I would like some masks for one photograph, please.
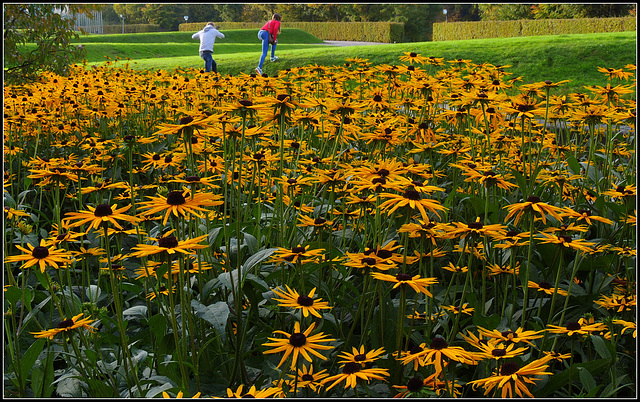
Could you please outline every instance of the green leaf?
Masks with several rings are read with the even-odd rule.
[[[567,162],[569,167],[573,174],[579,175],[581,170],[581,165],[573,155],[569,154],[566,159]]]
[[[612,355],[610,346],[607,343],[602,337],[596,336],[591,336],[591,339],[596,351],[601,357],[606,359],[610,359]],[[615,349],[613,352],[615,356]]]
[[[272,255],[278,248],[270,248],[268,249],[261,250],[252,255],[247,259],[243,265],[244,272],[251,269],[256,265]]]
[[[221,301],[209,306],[203,304],[196,300],[191,300],[191,307],[194,309],[196,316],[210,323],[218,333],[222,342],[224,342],[225,337],[224,336],[228,319],[230,312],[229,308],[226,302]]]
[[[38,304],[27,314],[23,320],[22,325],[23,328],[26,328],[28,323],[33,317],[36,314],[51,300],[51,296],[47,296],[43,301]]]
[[[596,387],[596,382],[590,372],[583,367],[578,367],[580,381],[586,391],[589,392]]]
[[[20,288],[13,286],[9,286],[11,287],[6,288],[4,294],[5,300],[7,301],[15,308],[17,301],[21,299],[22,295],[22,291]]]
[[[29,373],[33,367],[39,355],[42,351],[46,342],[46,338],[39,338],[32,344],[24,354],[20,360],[21,384],[24,389],[26,383],[26,379]]]
[[[544,397],[552,394],[562,387],[567,385],[572,371],[575,379],[575,371],[581,369],[581,368],[589,371],[592,376],[595,376],[607,369],[610,365],[611,359],[600,359],[578,364],[574,364],[569,370],[565,370],[558,374],[553,376],[542,390],[540,390],[538,397]]]
[[[167,324],[166,320],[164,316],[160,314],[155,314],[157,315],[152,316],[148,321],[150,329],[157,340],[162,339],[166,328]]]

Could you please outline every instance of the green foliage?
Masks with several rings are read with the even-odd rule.
[[[402,23],[392,22],[282,22],[282,29],[289,28],[299,29],[307,32],[323,40],[334,40],[357,41],[378,42],[391,43],[403,41],[404,28]],[[256,29],[261,28],[265,21],[259,23],[251,22],[214,22],[214,24],[221,26],[221,30],[226,29]],[[201,29],[206,22],[194,22],[192,23],[182,23],[179,27],[179,31],[197,31]]]
[[[83,54],[83,48],[74,45],[72,39],[78,36],[73,30],[73,20],[65,18],[57,11],[55,4],[4,4],[3,8],[4,22],[4,65],[5,79],[10,82],[22,83],[37,79],[37,74],[41,71],[50,71],[62,75],[67,75],[69,65],[80,60]],[[67,10],[71,15],[81,13],[90,16],[95,6],[70,4]],[[27,49],[27,44],[35,44],[35,47]]]
[[[156,24],[124,24],[124,33],[127,34],[134,33],[138,33],[159,32],[161,27]],[[103,25],[103,34],[122,34],[123,28],[123,24],[116,24],[114,25]]]
[[[636,31],[636,20],[632,17],[622,17],[618,18],[599,18],[565,19],[521,20],[444,23],[434,23],[433,41],[438,41],[510,37],[548,35],[579,34],[632,31]]]

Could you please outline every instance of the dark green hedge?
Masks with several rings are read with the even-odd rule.
[[[439,41],[508,37],[569,34],[603,33],[610,32],[636,31],[636,19],[632,17],[621,17],[617,18],[595,18],[528,20],[500,21],[460,22],[433,23],[433,41]]]
[[[283,27],[299,29],[303,30],[323,40],[363,41],[370,42],[379,42],[388,43],[401,42],[404,35],[404,24],[395,22],[283,22]],[[225,29],[260,29],[264,24],[264,22],[257,23],[253,22],[214,22],[214,24],[219,25]],[[179,25],[179,31],[199,31],[207,22],[198,22],[196,23],[184,23]]]

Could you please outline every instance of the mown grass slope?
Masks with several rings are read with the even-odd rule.
[[[521,75],[525,83],[549,80],[553,81],[568,80],[573,81],[563,87],[565,91],[584,91],[583,85],[602,85],[602,74],[597,71],[597,67],[620,68],[627,64],[636,64],[636,32],[565,35],[411,43],[339,47],[325,45],[317,38],[301,30],[283,28],[276,51],[280,59],[277,63],[265,63],[264,72],[273,76],[283,69],[314,64],[328,66],[344,64],[346,58],[357,57],[367,59],[373,64],[399,64],[399,57],[405,52],[415,52],[427,56],[442,57],[448,60],[458,58],[469,59],[476,63],[487,63],[512,66],[506,70],[516,77]],[[112,58],[131,59],[131,67],[135,69],[162,69],[171,71],[177,68],[202,68],[203,63],[198,54],[198,41],[191,39],[192,32],[167,32],[138,34],[82,36],[78,41],[87,49],[87,60],[90,65],[104,63],[106,57]],[[259,60],[261,49],[256,30],[225,30],[221,28],[226,38],[217,40],[214,49],[214,56],[220,74],[252,73]]]

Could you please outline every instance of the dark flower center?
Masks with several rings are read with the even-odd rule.
[[[289,99],[289,95],[285,94],[280,94],[276,96],[276,97],[279,102],[283,102],[287,100],[288,97]]]
[[[191,123],[194,120],[193,117],[189,116],[185,116],[187,117],[182,117],[180,120],[180,124],[183,125]]]
[[[402,273],[398,273],[396,276],[396,280],[401,281],[408,281],[412,279],[412,276],[408,274]]]
[[[244,99],[243,99],[239,101],[240,104],[245,107],[252,106],[253,104],[250,100]]]
[[[551,289],[552,287],[552,285],[550,283],[543,281],[539,283],[539,287],[545,289]]]
[[[501,332],[501,336],[505,337],[506,338],[510,336],[510,335],[514,335],[513,331],[509,330],[507,331],[505,331]]]
[[[514,230],[510,231],[509,231],[505,234],[509,237],[514,237],[518,235],[519,233],[518,231]]]
[[[313,376],[309,374],[305,374],[301,376],[301,379],[304,381],[313,381]]]
[[[361,367],[359,363],[353,362],[350,362],[346,363],[342,371],[344,375],[345,374],[353,374],[360,371]]]
[[[383,168],[383,169],[378,170],[376,173],[381,176],[383,177],[388,176],[390,172],[386,169]]]
[[[317,218],[314,220],[314,224],[317,225],[321,225],[327,222],[326,219],[322,218]]]
[[[94,214],[97,217],[102,217],[112,215],[112,211],[111,207],[107,204],[99,204],[101,205],[97,205]]]
[[[417,57],[417,53],[413,52],[411,52],[410,55],[410,57],[414,58]]]
[[[563,235],[559,235],[558,238],[562,240],[566,243],[570,243],[572,242],[572,238],[569,236]]]
[[[306,342],[306,336],[302,333],[294,333],[289,337],[289,342],[292,346],[297,347],[302,347]]]
[[[74,323],[72,319],[67,319],[61,322],[57,325],[57,328],[66,328],[71,327]]]
[[[479,222],[472,222],[468,224],[468,228],[473,229],[481,229],[483,228],[483,224]]]
[[[416,354],[421,352],[425,350],[422,347],[418,346],[413,346],[409,351],[410,354]]]
[[[408,381],[407,386],[407,390],[411,392],[415,392],[420,391],[423,387],[423,382],[420,378],[416,377],[413,377]]]
[[[174,248],[178,246],[178,241],[176,237],[171,235],[171,236],[164,237],[158,239],[158,244],[160,247],[167,248]]]
[[[166,201],[168,205],[181,205],[185,204],[186,200],[181,191],[172,191],[167,195],[167,199]]]
[[[155,153],[152,157],[152,160],[156,161],[160,160],[160,155],[156,154]]]
[[[434,338],[429,346],[430,349],[433,349],[440,350],[448,347],[448,343],[442,338],[441,337],[438,337]]]
[[[294,247],[293,249],[292,247],[292,252],[295,253],[303,253],[305,252],[305,248],[303,247]]]
[[[376,102],[380,102],[382,101],[382,97],[379,95],[375,95],[373,98],[374,101]]]
[[[420,193],[414,190],[408,189],[410,190],[406,190],[403,196],[406,199],[417,201],[421,200]]]
[[[497,357],[501,357],[506,355],[506,351],[503,349],[493,349],[491,353],[493,356]]]
[[[535,196],[530,196],[529,198],[528,196],[527,202],[536,203],[542,202],[541,201],[541,199],[539,197]]]
[[[387,259],[391,257],[392,257],[393,253],[391,251],[383,249],[376,251],[376,256],[383,259]]]
[[[509,376],[516,373],[519,369],[520,367],[515,363],[509,362],[503,364],[500,370],[500,375],[505,376]]]
[[[186,181],[191,182],[196,182],[200,181],[200,178],[197,176],[187,176],[185,179]]]
[[[361,259],[361,263],[365,264],[370,266],[375,265],[376,261],[375,259],[370,257],[366,257],[366,258]]]
[[[575,321],[570,321],[572,322],[568,322],[566,326],[566,329],[572,331],[576,331],[581,329],[581,325],[579,323]]]
[[[302,295],[298,297],[297,302],[299,304],[302,306],[306,306],[307,307],[312,306],[314,302],[312,298],[308,296],[304,295]]]
[[[37,259],[42,259],[46,258],[49,254],[49,252],[47,248],[42,246],[35,246],[32,252],[32,256]]]
[[[354,360],[357,361],[357,362],[366,360],[366,355],[364,354],[359,354],[355,356],[354,355]]]
[[[172,162],[172,157],[170,156],[166,156],[164,160],[165,164],[166,162],[167,164]]]
[[[382,177],[377,177],[379,178],[375,178],[372,180],[372,184],[379,184],[383,185],[386,184],[386,179],[385,179]]]

